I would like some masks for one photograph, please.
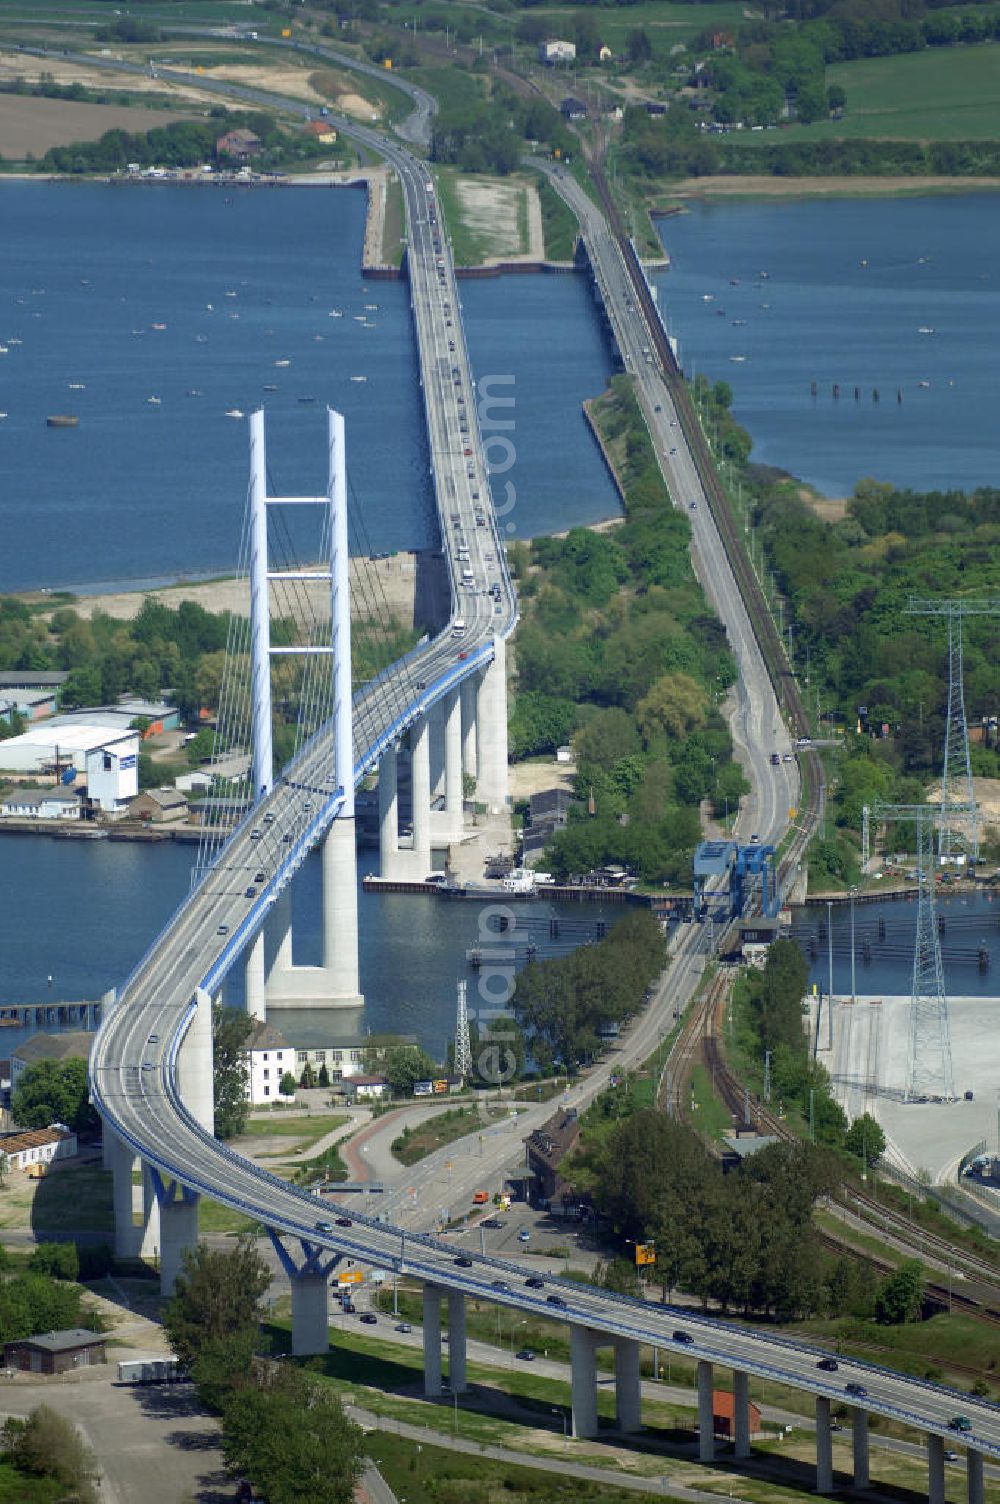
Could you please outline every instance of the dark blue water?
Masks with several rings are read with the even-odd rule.
[[[673,265],[657,278],[660,300],[687,374],[697,370],[732,383],[735,415],[754,436],[753,459],[784,468],[829,495],[846,495],[864,475],[922,490],[1000,483],[1000,433],[996,405],[1000,360],[1000,274],[994,253],[1000,228],[1000,193],[946,197],[692,204],[688,214],[660,220],[659,230]],[[840,383],[840,401],[832,397],[832,384]]]
[[[349,475],[372,549],[423,548],[436,542],[421,399],[406,283],[365,283],[358,271],[366,200],[358,190],[282,189],[227,193],[220,190],[28,183],[3,185],[0,266],[0,402],[0,529],[0,590],[172,578],[234,568],[246,488],[246,425],[224,415],[265,403],[269,414],[269,459],[275,492],[312,494],[325,489],[325,428],[321,407],[330,402],[348,417]],[[580,412],[580,401],[605,387],[610,364],[582,279],[516,277],[462,285],[465,316],[476,374],[514,374],[515,509],[509,515],[515,534],[529,536],[616,514],[617,497]],[[79,415],[76,430],[48,430],[44,419],[55,412]]]
[[[123,982],[188,891],[193,846],[170,842],[156,844],[58,839],[39,835],[6,835],[0,841],[2,872],[17,874],[17,882],[5,882],[0,927],[0,1006],[20,1002],[95,1000]],[[361,979],[366,1001],[363,1024],[372,1031],[413,1032],[437,1059],[454,1033],[456,982],[468,978],[468,1005],[473,1017],[480,1004],[477,976],[466,965],[466,950],[485,942],[497,953],[508,946],[512,969],[524,964],[528,944],[535,942],[540,956],[562,952],[593,937],[599,920],[613,921],[622,910],[605,913],[596,905],[556,904],[540,901],[509,906],[515,925],[503,935],[483,932],[485,905],[418,895],[376,895],[359,891]],[[320,861],[313,855],[297,876],[293,891],[294,960],[299,964],[321,964]],[[226,994],[234,1003],[242,999],[242,976],[233,973]],[[4,1053],[21,1042],[19,1033],[4,1029]],[[561,936],[550,939],[549,920],[559,916]]]
[[[940,940],[946,988],[954,996],[996,996],[1000,990],[1000,894],[938,894],[936,908],[940,923]],[[861,995],[910,994],[917,905],[915,899],[855,905],[854,928],[856,990]],[[795,912],[792,933],[810,960],[810,982],[827,991],[829,984],[829,953],[826,928],[827,906],[812,905]],[[835,994],[851,993],[851,920],[849,903],[832,905],[833,989]],[[980,967],[980,951],[985,950],[988,960],[985,970]]]

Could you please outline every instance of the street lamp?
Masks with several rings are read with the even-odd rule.
[[[567,1413],[564,1407],[559,1407],[552,1410],[552,1414],[561,1420],[563,1429],[564,1445],[568,1440],[569,1431],[568,1430],[568,1418]]]
[[[513,1365],[514,1357],[514,1345],[517,1328],[528,1324],[526,1318],[520,1321],[512,1323],[510,1335],[510,1356],[511,1366]]]

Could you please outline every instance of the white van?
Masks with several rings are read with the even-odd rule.
[[[452,637],[461,637],[465,635],[466,625],[464,619],[457,617],[452,626]]]

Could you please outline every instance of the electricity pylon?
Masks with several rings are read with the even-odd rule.
[[[1000,615],[1000,598],[946,598],[942,599],[910,597],[906,614],[948,617],[948,695],[941,794],[942,819],[938,831],[938,855],[944,858],[950,857],[954,839],[960,832],[952,815],[958,808],[970,812],[963,832],[971,860],[975,862],[978,857],[978,829],[964,698],[963,616]],[[957,809],[952,805],[951,792],[956,786],[960,789]]]
[[[913,967],[904,1101],[954,1100],[954,1088],[949,1020],[936,912],[934,838],[935,826],[943,816],[936,805],[877,804],[864,808],[863,846],[866,863],[870,844],[870,823],[913,822],[916,830],[918,889],[918,908]],[[968,806],[953,805],[948,815],[970,813]]]
[[[457,1010],[454,1055],[454,1073],[465,1081],[471,1075],[472,1069],[471,1048],[466,995],[466,982],[461,979],[458,984]]]

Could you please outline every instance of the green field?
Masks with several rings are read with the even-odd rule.
[[[848,95],[844,119],[756,134],[747,138],[746,144],[769,145],[829,139],[876,137],[932,141],[990,139],[1000,138],[1000,46],[977,46],[933,49],[921,52],[833,65],[827,69],[827,85],[840,84]]]

